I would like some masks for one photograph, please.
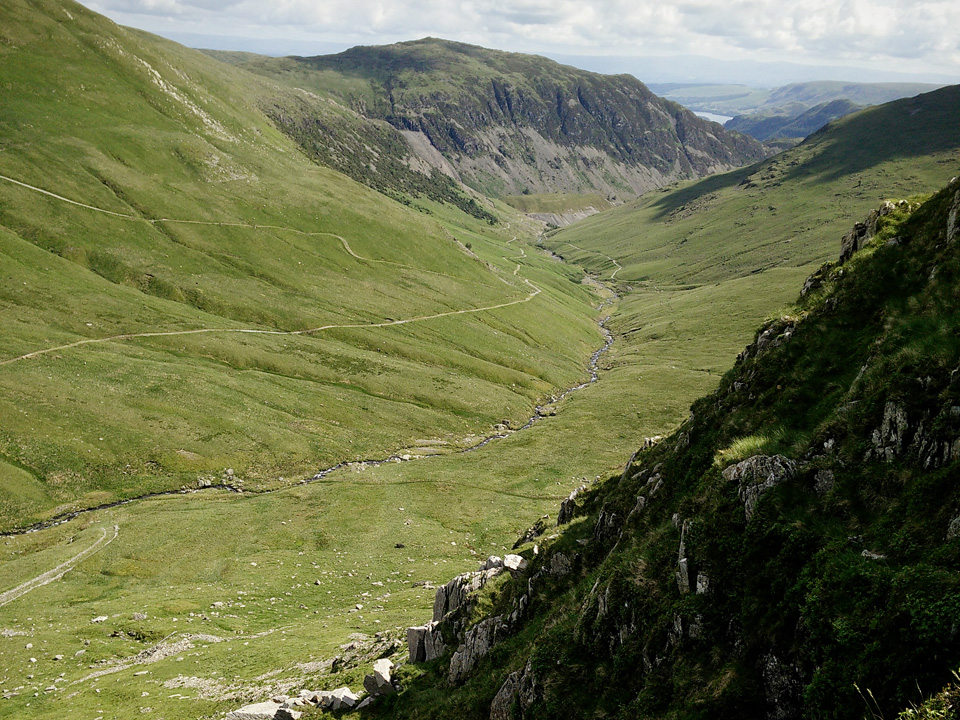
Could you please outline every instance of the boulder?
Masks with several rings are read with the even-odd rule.
[[[504,567],[512,571],[522,572],[527,566],[527,561],[519,555],[509,554],[503,558]]]
[[[275,720],[281,705],[273,700],[245,706],[226,715],[226,720]]]
[[[796,462],[780,455],[768,456],[757,455],[726,468],[722,474],[727,481],[739,483],[738,494],[744,505],[745,518],[749,522],[752,518],[756,504],[763,495],[775,486],[793,478],[796,473]]]
[[[391,672],[394,665],[389,659],[380,659],[375,662],[373,668],[373,673],[365,676],[363,683],[365,689],[371,697],[382,695],[388,695],[396,692],[391,680]]]
[[[359,700],[359,696],[353,693],[347,686],[330,691],[325,691],[320,693],[321,698],[320,707],[327,710],[336,711],[355,707]]]
[[[479,566],[479,571],[481,572],[489,570],[495,570],[503,568],[503,561],[501,557],[497,556],[490,556]]]

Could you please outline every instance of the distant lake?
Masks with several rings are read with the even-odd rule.
[[[732,116],[727,116],[706,112],[694,111],[696,115],[701,117],[721,124],[722,125],[728,121],[732,119]]]

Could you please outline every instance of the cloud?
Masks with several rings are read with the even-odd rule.
[[[850,62],[895,68],[901,59],[925,64],[930,71],[960,74],[960,2],[953,0],[771,0],[573,0],[460,0],[455,4],[443,0],[276,0],[266,3],[261,0],[89,0],[89,7],[120,21],[158,31],[168,27],[185,32],[210,32],[211,27],[223,35],[284,37],[375,44],[431,35],[516,51],[603,55],[683,54],[692,53],[727,58],[779,59],[813,63]]]

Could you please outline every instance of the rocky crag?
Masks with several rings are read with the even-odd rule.
[[[424,673],[374,711],[384,717],[422,717],[424,697],[437,698],[435,688],[448,688],[432,716],[484,718],[611,717],[692,717],[841,718],[872,712],[887,717],[943,687],[960,664],[960,300],[960,180],[924,203],[886,202],[844,238],[841,260],[823,266],[806,284],[795,311],[762,327],[715,393],[695,403],[690,418],[671,436],[640,449],[622,474],[578,492],[563,502],[556,530],[533,528],[505,573],[496,558],[439,589],[432,623],[408,631],[409,663],[423,663]]]

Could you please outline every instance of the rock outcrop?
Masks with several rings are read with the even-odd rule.
[[[411,627],[407,629],[407,638],[409,662],[414,663],[428,662],[442,656],[447,649],[444,643],[439,621],[434,621],[423,626]]]
[[[463,642],[454,653],[451,659],[448,675],[449,682],[453,685],[459,684],[474,668],[479,661],[486,655],[495,644],[510,634],[510,628],[508,622],[501,616],[494,616],[483,620],[466,632]]]
[[[530,707],[537,699],[539,692],[539,688],[529,660],[522,671],[510,673],[491,703],[490,720],[522,720]],[[519,718],[512,712],[515,706],[519,711]]]
[[[469,596],[482,588],[486,582],[501,572],[503,567],[503,562],[496,564],[499,558],[492,557],[484,562],[480,571],[458,575],[436,591],[433,614],[433,622],[442,621],[445,617],[454,612],[466,603]],[[493,561],[493,567],[486,567]]]
[[[748,522],[752,519],[757,503],[761,497],[774,487],[793,478],[796,473],[796,462],[780,455],[768,456],[757,455],[724,469],[722,475],[727,481],[738,483],[738,495],[744,506],[745,517]]]

